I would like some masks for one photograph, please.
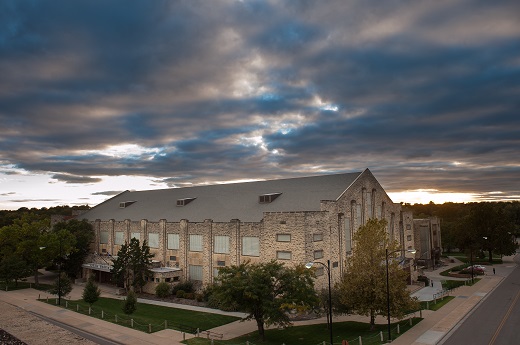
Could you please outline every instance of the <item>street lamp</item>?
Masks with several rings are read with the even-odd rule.
[[[61,269],[62,251],[62,239],[60,235],[59,240],[59,252],[58,271],[58,305],[61,306]]]
[[[327,260],[327,265],[321,262],[316,261],[314,262],[310,262],[305,265],[306,268],[309,269],[316,263],[321,265],[327,269],[328,279],[328,289],[329,319],[329,323],[330,321],[329,327],[330,345],[333,345],[332,321],[332,307],[331,286],[331,279],[330,264],[330,260]]]
[[[392,342],[391,333],[390,312],[390,299],[389,280],[389,255],[393,254],[397,252],[401,252],[401,250],[397,250],[390,252],[389,253],[388,248],[385,249],[386,253],[386,277],[387,299],[387,313],[388,335],[388,342]],[[415,254],[417,250],[413,249],[408,249],[406,252],[413,254]]]

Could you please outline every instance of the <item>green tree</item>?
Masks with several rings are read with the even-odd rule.
[[[301,265],[294,268],[288,268],[274,261],[267,263],[252,264],[248,261],[237,266],[224,267],[220,269],[215,284],[211,287],[212,298],[216,298],[225,307],[237,307],[248,314],[245,320],[254,319],[257,324],[259,336],[265,340],[264,325],[273,325],[286,326],[290,324],[287,311],[295,309],[301,311],[308,310],[318,304],[318,299],[314,289],[312,272]]]
[[[165,298],[171,295],[171,290],[172,290],[169,284],[165,282],[160,282],[156,287],[155,292],[156,290],[156,295],[161,298]]]
[[[61,275],[55,281],[52,287],[49,291],[52,295],[53,294],[63,297],[67,296],[72,290],[72,283],[69,277],[63,272],[61,272]]]
[[[154,255],[150,253],[150,249],[145,240],[141,246],[138,239],[132,238],[130,242],[123,244],[117,254],[117,258],[113,259],[113,267],[111,271],[114,280],[118,283],[123,285],[126,290],[138,288],[142,291],[142,287],[146,284],[146,277],[150,275],[151,260]]]
[[[83,291],[82,297],[84,301],[90,305],[91,306],[99,299],[101,292],[97,285],[95,283],[93,277],[91,277],[87,282]]]
[[[26,277],[32,273],[31,268],[27,265],[25,261],[19,257],[15,255],[10,255],[2,258],[0,262],[0,279],[4,281],[7,287],[13,280],[15,283],[16,287],[19,279]]]
[[[132,314],[137,308],[137,299],[136,295],[134,291],[129,291],[125,300],[124,299],[123,308],[123,312],[128,315]]]
[[[515,253],[516,247],[512,239],[512,233],[514,232],[515,226],[511,219],[505,211],[505,203],[495,203],[483,202],[481,203],[474,203],[470,205],[470,211],[463,224],[466,234],[463,238],[465,242],[463,245],[484,250],[488,252],[489,263],[492,263],[492,259],[493,253],[499,255],[511,255]]]
[[[336,288],[340,291],[340,299],[343,304],[349,306],[351,310],[361,315],[369,316],[371,328],[375,328],[375,319],[377,315],[387,315],[386,258],[386,250],[388,249],[390,259],[388,265],[390,301],[390,312],[393,317],[400,318],[404,316],[405,311],[411,310],[417,307],[417,301],[411,298],[406,286],[407,273],[400,268],[400,260],[395,257],[399,248],[396,241],[390,241],[385,229],[387,224],[385,220],[371,219],[354,234],[355,251],[346,263],[345,273]]]
[[[90,250],[90,245],[94,237],[94,232],[91,225],[88,221],[73,219],[67,222],[61,222],[54,225],[52,232],[54,233],[61,234],[68,233],[68,237],[73,236],[74,241],[70,238],[71,245],[74,242],[64,259],[62,268],[70,277],[77,278],[80,271],[81,273],[82,265]]]

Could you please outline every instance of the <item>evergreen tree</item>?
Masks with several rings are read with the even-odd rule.
[[[132,314],[137,308],[137,299],[136,295],[134,291],[129,291],[123,305],[123,312],[128,315]]]
[[[101,293],[100,289],[98,287],[95,283],[93,278],[90,278],[84,288],[82,296],[83,300],[91,306],[98,300]]]
[[[146,284],[146,278],[150,273],[149,269],[151,265],[151,260],[154,255],[150,253],[150,249],[145,240],[141,246],[136,238],[132,238],[130,242],[123,244],[117,254],[117,258],[113,260],[113,267],[111,271],[114,280],[119,284],[123,284],[126,290],[128,291],[132,288],[137,288],[142,291],[142,287]]]
[[[70,279],[66,274],[67,273],[62,272],[59,278],[56,279],[52,287],[49,291],[52,294],[58,295],[62,297],[62,298],[68,295],[72,290],[72,283]]]

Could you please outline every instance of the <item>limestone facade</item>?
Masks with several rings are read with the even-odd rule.
[[[98,219],[91,222],[95,231],[96,237],[94,250],[101,255],[116,255],[122,244],[134,237],[147,241],[156,260],[162,267],[179,269],[178,275],[181,281],[192,280],[200,287],[212,282],[218,272],[219,267],[237,265],[248,260],[252,262],[266,262],[276,260],[290,266],[316,261],[326,263],[330,259],[330,269],[333,284],[339,280],[344,271],[345,264],[353,250],[352,236],[370,218],[387,219],[389,236],[398,241],[404,250],[413,248],[417,244],[413,227],[413,221],[411,213],[402,212],[401,205],[393,202],[372,174],[367,169],[349,186],[338,192],[339,197],[335,200],[320,200],[320,211],[296,211],[264,212],[262,221],[256,222],[244,222],[239,219],[231,219],[227,222],[215,222],[209,218],[201,222],[191,222],[188,218],[177,222],[170,222],[163,219],[154,222],[144,219],[119,221]],[[316,265],[317,271],[316,288],[324,287],[327,282],[326,272],[320,265]],[[154,278],[145,289],[151,292],[158,281],[163,281],[167,278],[154,273]]]

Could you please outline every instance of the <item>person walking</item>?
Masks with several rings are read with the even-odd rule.
[[[493,273],[495,276],[495,268],[493,268]]]

